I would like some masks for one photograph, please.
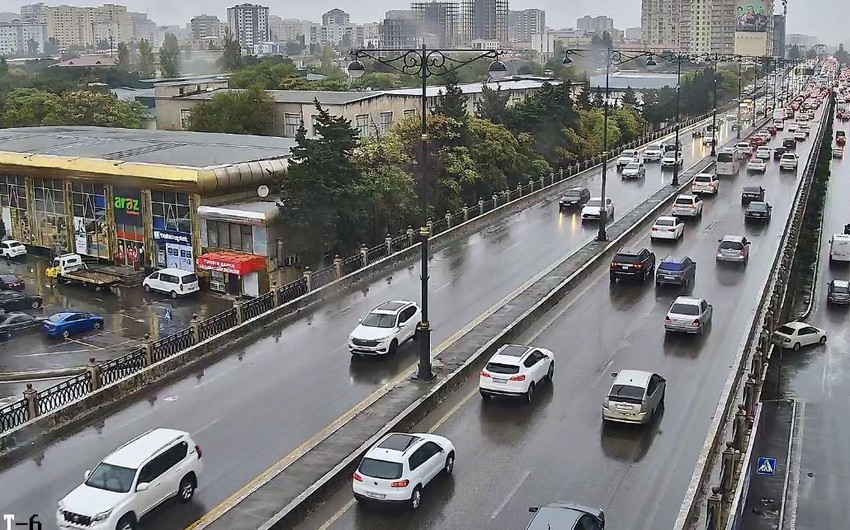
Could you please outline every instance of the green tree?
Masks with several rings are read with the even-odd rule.
[[[151,79],[156,75],[156,71],[154,63],[155,62],[152,48],[150,44],[147,40],[143,39],[139,42],[138,50],[139,54],[138,72],[140,76],[145,79]]]
[[[622,98],[622,104],[629,106],[633,106],[637,105],[638,101],[635,91],[633,90],[631,86],[628,86],[624,92]]]
[[[31,38],[27,42],[27,52],[30,57],[36,56],[39,52],[40,45],[35,39]]]
[[[493,90],[486,85],[482,85],[482,91],[480,99],[476,103],[476,116],[490,121],[497,124],[508,124],[511,114],[508,108],[507,104],[510,98],[510,91],[503,91],[499,88]]]
[[[605,98],[603,95],[603,91],[600,86],[597,86],[593,99],[593,107],[600,108],[604,107],[605,103]]]
[[[180,51],[178,42],[176,36],[170,33],[166,33],[163,43],[160,48],[159,55],[160,67],[163,77],[170,78],[177,77],[179,73],[179,61]]]
[[[200,102],[193,107],[190,114],[188,128],[193,131],[263,135],[271,133],[272,119],[274,108],[273,99],[263,90],[253,87],[246,90],[235,90],[219,91],[208,100]]]
[[[219,66],[226,72],[233,72],[237,70],[241,67],[242,63],[241,48],[239,44],[235,39],[231,31],[228,29],[225,33],[222,46],[223,54],[218,60]]]
[[[301,78],[291,61],[285,62],[277,62],[267,59],[263,59],[257,64],[243,68],[233,73],[228,81],[231,88],[243,88],[256,87],[267,90],[277,89],[281,89],[283,81],[289,78]]]
[[[45,44],[44,54],[48,55],[56,55],[59,51],[59,47],[55,38],[51,36]]]
[[[45,119],[48,116],[56,116],[62,103],[60,97],[52,93],[32,88],[20,88],[10,91],[5,99],[2,120],[3,127],[14,127],[39,126],[48,124]]]
[[[610,48],[613,47],[613,40],[611,34],[607,31],[603,31],[603,33],[600,40],[602,45],[606,47],[606,48]]]
[[[358,88],[367,88],[373,90],[384,90],[398,88],[400,85],[400,81],[399,76],[389,73],[375,72],[371,72],[364,75],[352,83],[352,85]]]
[[[129,48],[125,42],[119,42],[117,52],[117,68],[124,72],[129,71],[131,65],[130,62],[130,52]]]
[[[791,47],[788,53],[788,59],[793,61],[795,60],[799,60],[801,57],[801,52],[799,46],[795,44],[795,45],[791,46]]]
[[[439,91],[436,104],[435,113],[455,120],[462,124],[466,123],[468,116],[466,99],[459,84],[456,72],[452,70],[447,73],[444,77],[445,82],[444,89]]]
[[[284,45],[284,50],[287,55],[298,55],[304,52],[306,48],[303,42],[295,41],[287,41]]]
[[[76,90],[62,94],[59,108],[45,116],[45,124],[98,126],[103,127],[140,128],[142,124],[142,118],[146,111],[143,105],[134,101],[130,102],[122,101],[109,92],[88,90]]]
[[[575,126],[577,119],[577,113],[573,105],[570,83],[563,83],[556,85],[545,83],[541,88],[525,100],[510,107],[511,115],[509,127],[515,135],[525,132],[533,137],[534,150],[541,154],[551,166],[556,167],[564,163],[566,152],[565,148],[567,140],[565,134],[566,130]]]
[[[589,80],[585,79],[576,101],[578,108],[585,110],[589,110],[593,107],[591,90]]]

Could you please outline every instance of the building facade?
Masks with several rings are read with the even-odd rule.
[[[380,27],[380,42],[382,48],[401,49],[408,49],[420,46],[422,41],[420,30],[420,25],[416,13],[412,10],[391,10],[386,13],[386,16]]]
[[[681,8],[683,0],[642,0],[641,21],[642,38],[644,46],[652,50],[665,51],[680,51]]]
[[[20,7],[21,20],[24,21],[35,22],[41,24],[47,24],[47,6],[43,3],[37,3],[35,4],[24,5]]]
[[[252,49],[254,45],[269,40],[269,28],[268,24],[269,16],[269,8],[264,6],[246,3],[232,7],[227,9],[228,25],[235,39],[239,44],[242,49]]]
[[[201,39],[207,37],[221,37],[220,31],[221,25],[220,19],[214,15],[201,14],[192,18],[190,23],[193,39]]]
[[[577,23],[576,28],[585,32],[601,36],[606,31],[613,36],[614,28],[614,21],[612,18],[605,16],[600,16],[592,17],[586,14],[584,17],[577,19]]]
[[[461,0],[460,9],[460,16],[458,36],[460,41],[465,45],[476,39],[481,39],[487,41],[497,41],[501,43],[509,43],[508,26],[509,0]]]
[[[58,46],[66,48],[71,46],[92,47],[102,41],[112,42],[115,47],[120,42],[130,42],[132,38],[132,23],[126,6],[111,4],[105,4],[97,7],[80,7],[64,5],[46,7],[45,15],[48,37],[55,38]]]
[[[33,21],[25,21],[15,20],[8,23],[0,23],[0,56],[30,56],[44,52],[48,40],[47,33],[47,24]]]
[[[129,12],[128,14],[130,18],[131,26],[131,41],[137,43],[143,40],[145,40],[150,43],[154,42],[156,35],[157,27],[156,23],[148,18],[147,13],[135,12]]]
[[[538,9],[524,9],[516,12],[516,42],[531,43],[533,35],[541,35],[545,33],[546,27],[546,14],[544,10]]]
[[[773,51],[772,55],[776,57],[783,58],[786,56],[786,17],[783,15],[774,15],[773,20]]]
[[[455,2],[441,2],[432,1],[428,2],[411,2],[411,9],[415,14],[420,28],[420,32],[428,47],[448,48],[455,47],[459,44],[459,4]]]
[[[298,42],[304,35],[303,27],[304,27],[303,21],[296,19],[284,19],[274,15],[270,15],[269,20],[270,40],[277,42]],[[310,44],[309,41],[304,44]]]

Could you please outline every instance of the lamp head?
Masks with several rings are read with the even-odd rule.
[[[348,65],[347,71],[350,77],[356,79],[362,77],[365,73],[365,67],[363,63],[357,59],[356,59]]]

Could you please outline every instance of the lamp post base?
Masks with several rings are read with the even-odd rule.
[[[419,355],[419,363],[415,380],[428,382],[433,381],[436,377],[432,370],[431,357],[430,324],[426,321],[422,321],[417,325],[416,337],[419,343],[420,350]]]

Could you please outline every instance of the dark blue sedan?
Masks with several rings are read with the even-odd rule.
[[[55,337],[62,337],[67,338],[71,335],[88,331],[101,329],[104,323],[103,318],[96,314],[84,312],[65,312],[54,314],[43,322],[43,329],[47,335]]]

